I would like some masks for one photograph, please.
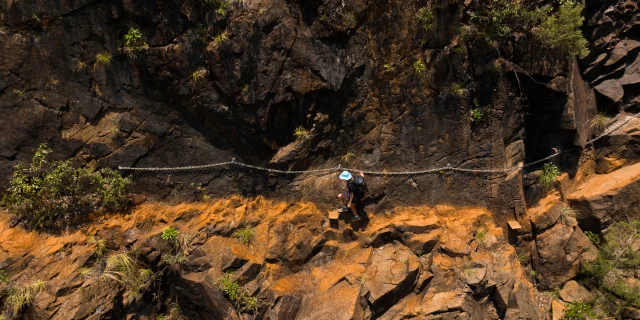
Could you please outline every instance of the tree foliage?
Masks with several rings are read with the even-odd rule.
[[[99,172],[94,172],[85,168],[74,168],[69,160],[65,161],[51,161],[49,157],[51,150],[43,143],[36,151],[29,166],[20,164],[16,166],[6,195],[3,200],[8,209],[25,222],[27,226],[35,228],[46,228],[59,227],[85,218],[89,214],[97,210],[113,211],[125,209],[129,205],[128,192],[130,180],[121,176],[118,172],[110,169],[104,169]]]
[[[145,41],[143,36],[140,30],[136,28],[131,27],[128,31],[124,36],[124,50],[131,58],[135,58],[137,54],[147,49],[149,45]]]
[[[596,288],[619,299],[621,303],[620,308],[629,305],[639,309],[640,305],[640,286],[633,283],[634,275],[640,271],[640,251],[634,250],[633,244],[640,241],[640,221],[636,221],[632,223],[618,222],[610,226],[604,235],[603,240],[596,243],[599,250],[598,256],[594,261],[586,263],[583,267],[583,273],[585,274],[587,283]]]
[[[561,50],[569,55],[574,55],[582,58],[588,54],[588,50],[586,49],[587,41],[583,36],[580,27],[582,26],[584,19],[582,12],[584,9],[584,4],[571,0],[562,0],[559,8],[557,14],[549,16],[541,23],[538,34],[544,42],[550,46]]]
[[[553,7],[549,5],[538,8],[526,6],[524,0],[489,0],[483,5],[470,12],[471,22],[476,28],[475,34],[490,42],[518,33],[530,34],[534,30],[542,45],[557,49],[567,55],[575,55],[582,58],[589,52],[586,48],[587,42],[580,29],[584,21],[582,14],[585,5],[574,0],[560,0],[558,9],[554,12]]]

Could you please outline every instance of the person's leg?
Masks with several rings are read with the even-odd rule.
[[[358,214],[357,207],[359,199],[354,196],[354,198],[351,205],[351,208],[350,208],[354,217],[356,220],[360,219],[359,215]]]
[[[342,204],[346,206],[347,202],[348,204],[348,199],[346,195],[346,192],[341,192],[343,193],[339,193],[337,196],[341,202]]]

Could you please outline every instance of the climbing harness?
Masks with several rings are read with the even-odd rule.
[[[345,168],[340,165],[332,167],[320,169],[302,170],[280,170],[256,166],[239,162],[233,159],[231,161],[205,165],[176,167],[125,167],[119,166],[118,169],[124,171],[161,172],[169,172],[198,171],[210,169],[227,169],[233,167],[242,168],[267,172],[273,174],[329,174],[345,170],[355,172],[362,172],[371,176],[389,176],[393,177],[404,176],[417,176],[435,173],[451,172],[481,174],[508,174],[515,171],[547,161],[560,155],[577,149],[570,149],[572,150],[559,151],[549,156],[526,164],[522,164],[508,168],[498,169],[473,169],[453,167],[449,166],[415,171],[368,171],[355,168]],[[592,144],[602,138],[611,134],[635,118],[640,118],[640,112],[633,115],[625,117],[623,120],[613,124],[606,129],[598,136],[586,142],[585,147]]]

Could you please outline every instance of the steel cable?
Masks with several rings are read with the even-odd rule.
[[[474,169],[454,167],[449,166],[415,171],[372,171],[362,170],[355,168],[344,168],[340,166],[321,169],[301,170],[282,170],[263,167],[237,162],[235,158],[227,162],[195,166],[169,167],[125,167],[119,166],[118,169],[124,171],[165,172],[199,171],[202,170],[229,167],[236,167],[267,172],[271,174],[327,174],[343,170],[357,172],[362,172],[367,175],[376,176],[417,176],[434,173],[453,172],[483,174],[495,174],[493,173],[507,174],[519,170],[547,161],[560,155],[577,149],[570,149],[572,150],[559,151],[549,156],[526,164],[522,164],[508,168],[498,169]],[[634,115],[625,117],[623,121],[618,121],[607,128],[598,136],[586,142],[585,147],[592,144],[602,138],[611,134],[635,118],[640,117],[640,112]]]

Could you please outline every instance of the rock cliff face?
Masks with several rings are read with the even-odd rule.
[[[563,172],[552,191],[544,191],[538,180],[542,164],[506,175],[440,173],[407,177],[368,177],[369,193],[362,222],[331,225],[326,216],[339,186],[335,174],[285,176],[245,170],[217,170],[176,175],[134,174],[136,192],[150,199],[126,214],[110,216],[57,235],[32,232],[12,224],[8,211],[0,214],[0,267],[14,284],[41,278],[47,285],[25,317],[32,319],[153,319],[178,305],[185,319],[559,319],[567,303],[589,299],[589,291],[575,282],[584,263],[595,259],[597,251],[584,232],[600,233],[614,222],[640,219],[640,119],[635,119],[591,146],[585,143],[599,133],[592,119],[602,112],[607,125],[640,111],[640,10],[637,1],[586,1],[584,33],[591,53],[583,59],[567,59],[517,33],[495,47],[481,41],[465,39],[457,26],[470,22],[468,10],[482,1],[251,0],[237,1],[156,0],[124,1],[0,0],[0,187],[6,188],[14,165],[29,160],[36,145],[46,141],[58,159],[72,159],[76,165],[90,167],[198,165],[232,160],[279,169],[303,170],[335,167],[354,153],[347,166],[374,171],[402,171],[448,166],[481,169],[500,169],[540,159],[559,150],[566,152],[553,160]],[[132,252],[140,264],[162,274],[137,302],[129,304],[121,287],[87,275],[86,269],[99,259],[88,237],[105,240],[107,253]],[[169,269],[161,259],[167,248],[159,233],[170,225],[191,236],[187,261]],[[258,297],[259,311],[239,310],[219,284],[226,274],[251,296]],[[123,35],[132,27],[140,29],[149,48],[131,58],[123,50]],[[434,7],[435,27],[426,31],[415,21],[420,8]],[[255,243],[245,246],[231,235],[247,225],[255,230]],[[506,220],[517,221],[523,228],[509,234]],[[293,132],[301,125],[309,136],[296,140]],[[471,109],[482,110],[482,120],[471,120]],[[557,298],[540,292],[562,288]],[[98,53],[112,56],[108,63],[98,61]],[[567,218],[566,207],[575,209],[576,219]],[[216,200],[187,203],[183,200],[202,200],[202,194]],[[416,61],[424,63],[424,71],[413,69]]]
[[[224,15],[218,14],[216,1],[78,2],[1,2],[3,22],[0,103],[5,113],[2,122],[3,134],[0,182],[5,186],[13,164],[28,159],[31,151],[40,141],[50,143],[59,158],[71,158],[87,166],[174,166],[226,161],[232,159],[280,168],[302,169],[334,166],[350,151],[356,155],[350,166],[374,170],[407,170],[447,166],[474,168],[500,168],[552,153],[551,147],[581,146],[591,132],[586,124],[596,112],[594,92],[582,78],[579,65],[533,46],[524,38],[506,44],[518,53],[513,60],[523,73],[509,71],[494,49],[482,43],[463,44],[454,26],[468,19],[462,2],[434,3],[437,23],[434,30],[426,32],[416,23],[416,12],[425,5],[417,2],[325,1],[302,2],[275,0],[230,2]],[[510,218],[525,211],[520,178],[428,175],[420,177],[371,180],[379,205],[389,208],[396,204],[443,203],[483,204]],[[189,183],[202,184],[218,196],[237,191],[249,195],[267,192],[284,195],[299,195],[317,201],[334,195],[326,192],[328,181],[290,177],[278,177],[255,173],[216,172],[212,175],[180,177],[139,177],[138,191],[161,197],[194,193]],[[131,25],[140,29],[150,48],[132,60],[122,52],[123,36]],[[309,130],[309,141],[296,143],[292,132],[300,125]],[[471,122],[469,115],[471,108],[482,108],[484,115],[482,122]],[[95,61],[100,52],[114,55],[110,64],[103,66]],[[412,66],[417,59],[424,62],[427,70],[417,75]],[[537,82],[551,80],[552,86],[540,87]],[[462,89],[460,94],[449,93],[455,85]],[[293,178],[295,187],[285,187]],[[203,78],[194,81],[195,71]]]

